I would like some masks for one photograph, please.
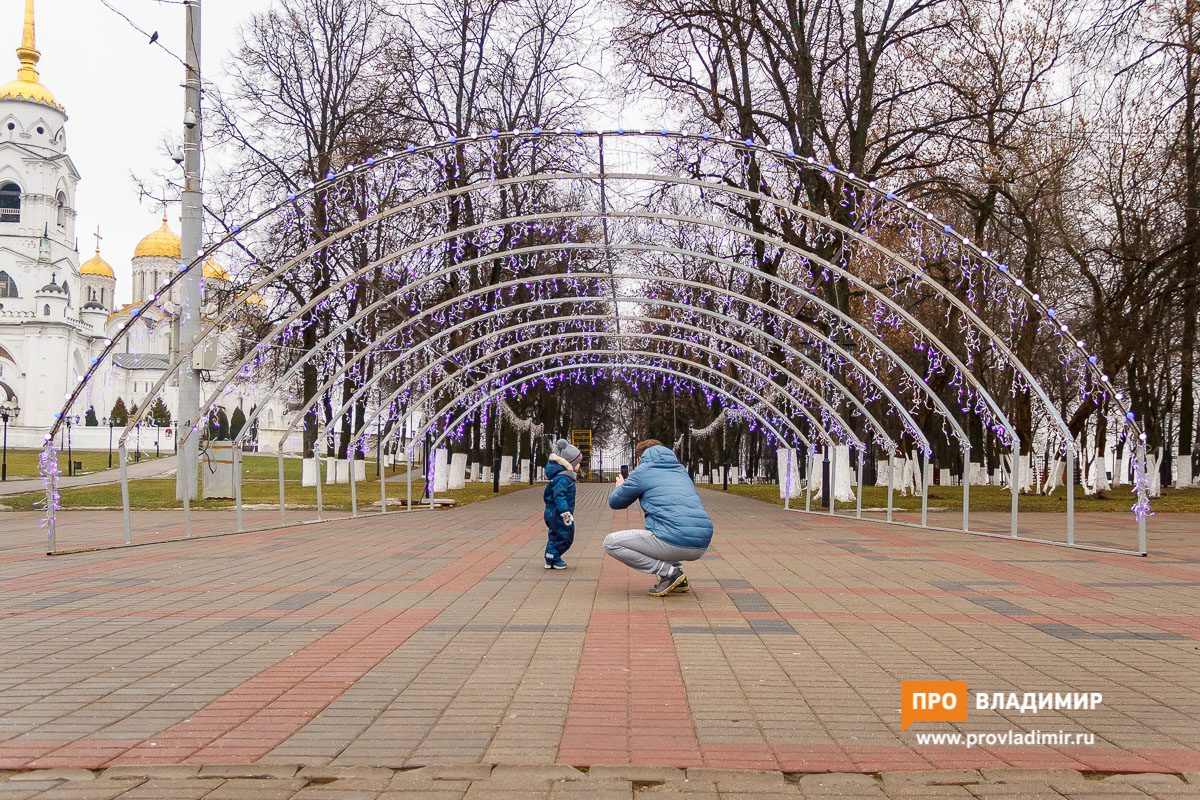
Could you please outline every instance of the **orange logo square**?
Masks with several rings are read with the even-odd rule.
[[[967,721],[967,681],[902,681],[901,731],[905,730],[913,723],[919,721]]]

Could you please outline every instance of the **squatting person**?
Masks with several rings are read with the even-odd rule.
[[[645,517],[645,529],[624,530],[609,534],[604,541],[605,552],[638,571],[659,576],[659,581],[648,591],[651,596],[664,596],[673,592],[687,592],[689,587],[681,562],[699,560],[707,550],[713,533],[713,525],[686,470],[672,451],[657,440],[650,439],[637,444],[635,450],[635,468],[624,481],[620,478],[608,501],[612,509],[628,508],[635,500],[639,501]]]

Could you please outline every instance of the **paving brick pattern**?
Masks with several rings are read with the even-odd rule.
[[[779,798],[878,800],[941,797],[987,800],[1177,800],[1200,797],[1200,774],[1146,774],[1082,775],[1074,771],[1039,769],[949,770],[863,774],[785,774],[771,771],[597,765],[583,771],[564,766],[475,764],[432,766],[407,770],[363,767],[335,768],[276,765],[270,768],[226,766],[115,767],[104,770],[65,769],[0,774],[0,798],[40,798],[44,800],[164,800],[316,800],[327,798],[342,800],[473,800],[631,800],[656,797],[683,797],[692,800],[775,800]]]
[[[668,790],[733,796],[703,770],[757,770],[795,796],[824,792],[802,773],[856,773],[825,796],[900,796],[907,790],[891,776],[933,770],[985,770],[935,793],[960,796],[1025,796],[995,778],[1005,770],[1060,770],[1083,783],[1066,796],[1121,796],[1091,773],[1148,772],[1175,779],[1168,789],[1120,783],[1121,792],[1138,797],[1196,788],[1181,776],[1200,770],[1200,554],[1195,542],[1196,517],[1162,515],[1154,520],[1155,555],[1142,559],[798,514],[717,492],[703,494],[718,527],[714,548],[689,570],[692,593],[657,599],[645,595],[651,580],[601,556],[605,533],[639,524],[638,513],[607,510],[605,487],[582,485],[579,492],[577,541],[566,571],[543,571],[540,491],[525,491],[450,511],[400,514],[49,558],[31,515],[0,515],[0,770],[32,770],[0,781],[0,796],[108,797],[124,781],[123,797],[319,797],[330,788],[296,769],[403,768],[361,796],[380,797],[424,767],[488,772],[422,787],[430,797],[489,796],[529,766],[687,770],[687,783],[641,784],[612,772],[530,789],[539,797],[587,790],[599,797]],[[1105,697],[1099,710],[972,711],[966,723],[921,723],[899,731],[901,679],[966,679],[971,692],[1098,691]],[[918,732],[1001,733],[1006,731],[1093,732],[1094,746],[966,747],[918,744]],[[251,770],[292,769],[266,795],[262,777],[156,777],[134,773],[159,768],[230,770],[240,764]],[[111,539],[120,515],[84,511],[72,515],[80,541]],[[229,530],[232,514],[198,514],[198,530]],[[139,527],[165,530],[178,520],[148,512],[134,517]],[[52,779],[50,769],[88,769],[89,779]],[[155,794],[158,781],[186,781],[179,794]]]

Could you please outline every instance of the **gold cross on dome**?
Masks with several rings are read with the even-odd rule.
[[[102,237],[100,231],[100,226],[98,225],[95,232],[94,236],[96,240],[96,252],[99,253],[100,248],[100,244]]]

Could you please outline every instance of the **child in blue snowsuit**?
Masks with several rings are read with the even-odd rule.
[[[548,540],[544,556],[546,569],[566,569],[567,565],[561,557],[573,544],[575,529],[573,515],[576,497],[576,470],[582,459],[582,452],[564,439],[559,439],[555,446],[556,451],[549,456],[546,468],[548,481],[543,498],[545,503],[544,520],[548,530]]]

